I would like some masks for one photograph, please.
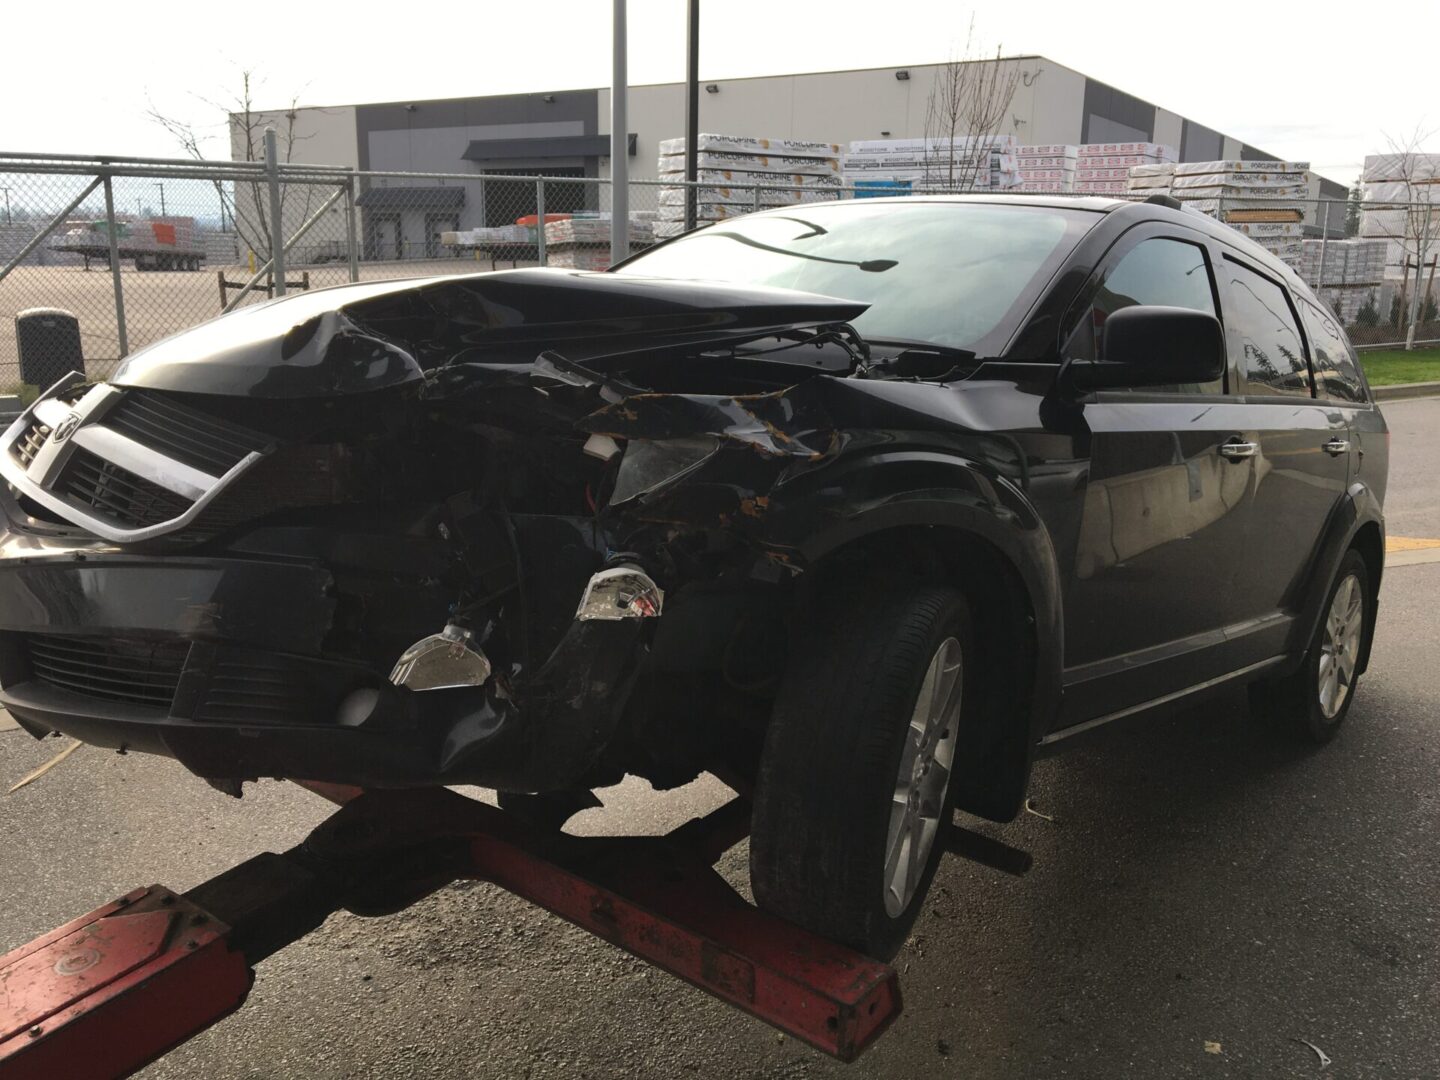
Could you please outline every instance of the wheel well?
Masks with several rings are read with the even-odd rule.
[[[1374,633],[1376,613],[1378,609],[1378,596],[1384,561],[1383,545],[1379,525],[1373,522],[1368,522],[1360,527],[1350,545],[1364,559],[1370,578],[1370,598],[1371,610],[1369,614],[1370,631],[1363,644],[1358,666],[1361,672],[1367,669]]]
[[[1028,720],[1035,691],[1038,648],[1033,601],[1018,571],[993,543],[976,534],[948,526],[900,526],[861,537],[825,555],[809,575],[811,588],[826,590],[862,580],[937,580],[956,586],[965,596],[977,628],[983,623],[983,632],[976,633],[984,708],[975,711],[980,717],[956,753],[960,808],[995,821],[1010,821],[1019,810],[1028,778],[1030,755]],[[807,606],[802,594],[800,611]]]
[[[1355,549],[1365,561],[1370,574],[1372,593],[1377,593],[1383,568],[1383,548],[1379,526],[1372,521],[1360,526],[1350,546]]]

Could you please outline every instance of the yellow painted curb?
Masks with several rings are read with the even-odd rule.
[[[1391,536],[1386,539],[1386,553],[1425,550],[1435,548],[1440,548],[1440,539],[1432,539]]]

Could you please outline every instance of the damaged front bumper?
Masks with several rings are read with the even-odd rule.
[[[0,563],[0,702],[33,735],[58,731],[96,745],[172,756],[200,776],[220,780],[297,777],[378,787],[471,783],[513,791],[562,789],[572,784],[594,765],[616,728],[641,629],[635,618],[576,620],[521,691],[501,677],[421,691],[395,685],[380,665],[324,655],[337,604],[332,574],[316,562],[209,557],[148,558],[83,546],[60,553],[31,537],[10,535],[10,543],[25,542],[27,553],[6,552]]]

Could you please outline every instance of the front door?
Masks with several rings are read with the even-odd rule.
[[[383,260],[398,260],[402,258],[400,220],[398,215],[377,215],[374,221],[376,257]]]
[[[1229,390],[1230,374],[1214,383],[1101,392],[1081,406],[1090,434],[1090,463],[1079,532],[1065,598],[1065,694],[1060,727],[1115,713],[1216,677],[1229,669],[1236,651],[1228,629],[1243,618],[1235,556],[1243,548],[1254,485],[1253,461],[1225,456],[1221,449],[1242,425],[1247,406]],[[1085,309],[1067,344],[1068,357],[1101,360],[1104,320],[1115,311],[1134,304],[1177,306],[1219,315],[1212,248],[1205,237],[1176,226],[1156,223],[1133,228],[1112,248],[1091,282]]]

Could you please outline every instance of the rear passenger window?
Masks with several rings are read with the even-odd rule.
[[[1305,327],[1311,346],[1311,357],[1317,396],[1348,402],[1364,402],[1366,397],[1354,357],[1343,335],[1333,317],[1307,301],[1301,303]]]
[[[1107,270],[1090,308],[1067,344],[1067,355],[1080,360],[1102,360],[1104,324],[1109,315],[1123,308],[1136,305],[1154,305],[1178,307],[1215,314],[1216,310],[1210,267],[1204,248],[1196,244],[1168,238],[1149,238],[1138,243]],[[1222,379],[1211,383],[1177,385],[1145,388],[1146,392],[1222,393]]]
[[[1225,323],[1246,375],[1247,392],[1251,394],[1275,393],[1308,397],[1312,395],[1310,377],[1301,335],[1287,295],[1278,283],[1226,257],[1223,263]]]

